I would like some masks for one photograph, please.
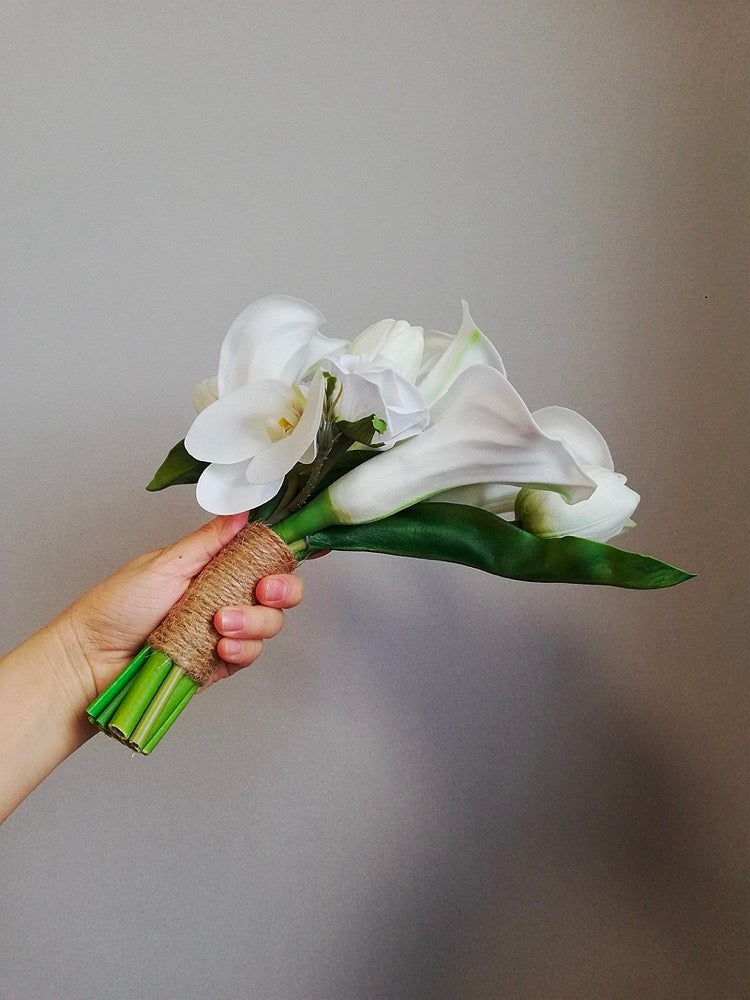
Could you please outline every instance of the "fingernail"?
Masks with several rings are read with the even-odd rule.
[[[221,628],[227,631],[240,631],[244,624],[244,616],[242,612],[238,610],[231,609],[229,610],[223,610],[220,615],[220,624]]]
[[[278,601],[282,600],[286,592],[286,586],[284,582],[276,578],[271,578],[266,580],[264,587],[264,591],[265,599],[269,601]]]
[[[242,650],[242,643],[238,640],[224,639],[223,649],[225,656],[232,656],[239,655]]]

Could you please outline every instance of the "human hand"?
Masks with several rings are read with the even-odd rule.
[[[85,705],[95,698],[125,667],[139,646],[186,590],[191,581],[246,523],[246,515],[233,515],[215,519],[171,545],[136,558],[80,598],[52,624],[63,632],[71,668],[79,678]],[[242,605],[218,610],[213,623],[221,637],[216,645],[221,662],[210,682],[221,679],[252,663],[261,652],[263,640],[275,636],[283,626],[284,610],[296,606],[302,598],[303,582],[297,575],[283,574],[264,578],[256,588],[257,605]]]
[[[56,765],[90,738],[97,730],[85,719],[85,707],[120,673],[149,634],[188,587],[193,578],[247,522],[244,514],[217,518],[172,545],[134,559],[84,595],[49,623],[0,660],[0,725],[3,766],[0,770],[0,823]],[[283,623],[283,610],[297,605],[302,598],[302,580],[290,574],[265,577],[255,589],[259,605],[220,609],[214,621],[220,636],[216,650],[223,661],[211,680],[222,678],[255,661],[264,640],[278,633]]]

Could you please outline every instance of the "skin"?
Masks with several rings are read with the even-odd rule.
[[[136,558],[82,596],[49,623],[0,660],[0,705],[3,739],[0,767],[0,822],[58,765],[97,732],[85,719],[85,707],[117,676],[161,619],[186,590],[191,580],[246,523],[246,515],[219,517],[171,545]],[[303,582],[297,575],[268,576],[255,588],[258,605],[221,608],[213,621],[221,636],[216,649],[222,661],[211,682],[227,677],[258,659],[264,640],[277,635],[283,626],[284,613],[302,600]]]

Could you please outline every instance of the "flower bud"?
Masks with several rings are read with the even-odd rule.
[[[627,477],[604,468],[585,467],[586,474],[596,483],[596,489],[589,498],[573,504],[566,503],[562,497],[550,491],[525,487],[520,490],[515,500],[515,517],[523,529],[541,537],[576,536],[596,541],[605,542],[632,525],[630,519],[640,500],[639,495],[625,485]]]

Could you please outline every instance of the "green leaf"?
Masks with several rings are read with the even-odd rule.
[[[364,445],[375,447],[381,447],[381,445],[371,445],[376,433],[383,433],[387,426],[383,420],[379,418],[374,413],[355,421],[338,420],[335,424],[336,429],[347,438]]]
[[[177,484],[195,484],[208,463],[199,461],[191,456],[185,449],[184,438],[172,448],[146,488],[150,491],[158,491]]]
[[[381,520],[365,524],[335,526],[314,533],[306,539],[310,554],[324,550],[367,551],[460,563],[500,576],[533,582],[562,582],[605,585],[637,589],[651,589],[669,587],[689,579],[692,575],[653,558],[618,549],[612,546],[575,537],[550,539],[537,537],[484,510],[464,505],[434,502],[419,504]]]

